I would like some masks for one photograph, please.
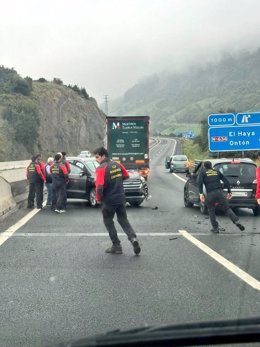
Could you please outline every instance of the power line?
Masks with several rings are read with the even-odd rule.
[[[108,95],[104,95],[105,109],[105,114],[108,115]]]

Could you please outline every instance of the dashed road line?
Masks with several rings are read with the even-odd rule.
[[[66,232],[68,233],[60,232],[14,232],[17,230],[11,230],[7,229],[9,230],[0,234],[0,236],[11,237],[68,237],[107,237],[108,233],[104,232],[100,232],[96,233],[92,232],[91,233],[85,232]],[[152,232],[147,233],[138,233],[138,237],[163,237],[180,236],[180,232],[172,232],[166,233],[160,232],[162,233]],[[232,236],[230,237],[252,236],[252,233],[248,234],[228,233],[218,234],[218,237],[223,237]],[[196,233],[189,233],[190,235],[199,236],[205,236],[212,237],[212,233],[194,232]],[[125,233],[120,233],[119,231],[118,236],[123,236],[127,237]],[[260,233],[253,233],[253,235],[257,235]]]
[[[243,281],[247,283],[250,286],[257,290],[260,290],[260,282],[256,279],[241,269],[225,258],[203,243],[197,239],[185,230],[179,230],[179,232],[182,236],[188,240],[201,250],[212,258]]]

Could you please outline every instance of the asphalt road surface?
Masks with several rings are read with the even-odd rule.
[[[118,225],[118,229],[124,253],[120,255],[110,255],[104,253],[110,242],[103,224],[100,209],[88,207],[84,201],[69,201],[67,214],[56,214],[46,207],[40,211],[19,210],[17,214],[1,222],[0,227],[0,282],[1,302],[0,347],[26,346],[51,346],[61,342],[73,340],[119,328],[126,329],[140,326],[258,316],[260,309],[260,217],[254,217],[251,210],[239,209],[239,217],[247,229],[241,233],[224,215],[218,215],[219,223],[227,230],[217,235],[211,233],[209,219],[205,216],[201,215],[198,208],[189,209],[184,207],[183,198],[184,175],[171,174],[164,166],[165,156],[180,152],[180,147],[174,140],[160,139],[151,148],[151,173],[149,179],[149,185],[152,198],[144,203],[138,208],[127,207],[128,217],[139,236],[142,248],[141,256],[135,256],[132,247]],[[26,223],[11,226],[26,214]]]

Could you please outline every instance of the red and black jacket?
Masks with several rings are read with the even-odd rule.
[[[129,178],[129,175],[125,167],[122,165],[106,158],[102,161],[100,165],[96,170],[96,198],[98,202],[103,201],[104,204],[115,205],[125,203],[125,194],[123,184],[123,180]]]
[[[259,166],[256,170],[256,179],[257,183],[256,188],[256,199],[260,199],[260,168]]]
[[[69,174],[71,170],[71,165],[70,164],[66,159],[62,158],[61,161],[66,167],[68,172]]]
[[[50,169],[52,177],[52,183],[54,184],[59,182],[63,183],[64,182],[66,183],[68,180],[68,172],[67,168],[65,164],[61,162],[55,162],[51,167]]]
[[[30,182],[40,182],[40,181],[44,182],[46,181],[44,173],[42,171],[40,163],[32,161],[29,165],[26,170],[26,174],[27,178]]]

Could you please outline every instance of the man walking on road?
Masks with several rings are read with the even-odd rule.
[[[239,218],[232,210],[229,206],[227,200],[232,198],[232,194],[230,188],[230,184],[228,180],[224,177],[222,173],[212,168],[212,163],[209,161],[205,161],[204,166],[205,170],[202,171],[199,177],[199,190],[201,203],[205,201],[205,197],[203,193],[203,185],[204,183],[207,193],[206,202],[212,227],[211,231],[215,233],[219,233],[219,225],[216,219],[215,211],[216,205],[223,209],[225,213],[242,232],[245,229],[243,225],[239,223]],[[221,183],[223,180],[224,185],[228,190],[227,199],[224,195]]]
[[[113,220],[115,213],[117,216],[117,220],[128,237],[129,240],[132,244],[135,254],[138,255],[141,251],[141,249],[135,233],[128,220],[125,206],[126,202],[123,184],[123,180],[130,176],[124,166],[116,162],[109,160],[107,151],[103,146],[94,150],[94,154],[97,161],[100,165],[96,170],[96,198],[98,203],[102,204],[102,208],[103,220],[112,242],[112,246],[106,250],[106,253],[118,254],[122,254],[122,248]]]

